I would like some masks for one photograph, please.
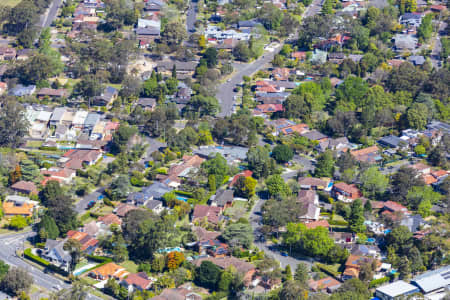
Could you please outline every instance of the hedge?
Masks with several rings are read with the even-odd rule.
[[[375,279],[371,281],[370,280],[369,287],[369,288],[373,288],[378,286],[384,283],[389,282],[391,278],[389,277],[383,277],[379,279]]]
[[[326,265],[319,263],[314,264],[323,272],[327,274],[336,278],[338,278],[340,277],[340,273],[335,271],[331,269]]]
[[[33,254],[32,255],[31,248],[28,248],[24,250],[24,256],[30,260],[39,264],[51,270],[56,273],[58,273],[64,276],[68,276],[69,275],[68,272],[65,271],[61,269],[42,258]]]
[[[193,193],[184,191],[178,190],[173,191],[176,193],[174,194],[178,194],[183,196],[187,196],[191,198],[192,198],[192,194]]]
[[[87,255],[86,254],[86,258],[94,261],[97,262],[103,263],[104,262],[111,262],[112,260],[112,258],[108,257],[101,256]]]
[[[348,222],[347,221],[337,220],[328,220],[328,223],[331,225],[344,226],[348,226]]]

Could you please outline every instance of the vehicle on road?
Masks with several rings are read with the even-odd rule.
[[[283,251],[279,253],[282,255],[280,256],[287,257],[288,255],[289,254]]]
[[[87,209],[88,209],[92,208],[95,204],[96,202],[93,200],[91,200],[87,205]]]

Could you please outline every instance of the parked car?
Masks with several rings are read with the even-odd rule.
[[[93,200],[92,200],[88,203],[87,208],[88,209],[92,208],[95,204],[96,202]]]

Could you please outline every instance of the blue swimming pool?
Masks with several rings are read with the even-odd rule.
[[[367,238],[367,242],[370,243],[374,243],[376,241],[375,238]]]
[[[176,198],[178,200],[182,201],[187,202],[188,198],[186,197],[177,195]]]

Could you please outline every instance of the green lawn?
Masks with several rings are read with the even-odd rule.
[[[1,0],[0,2],[0,6],[8,6],[13,7],[20,3],[23,0]]]
[[[125,261],[122,263],[119,264],[125,268],[125,269],[131,273],[137,273],[138,269],[138,267],[133,261],[127,260],[129,261]]]

